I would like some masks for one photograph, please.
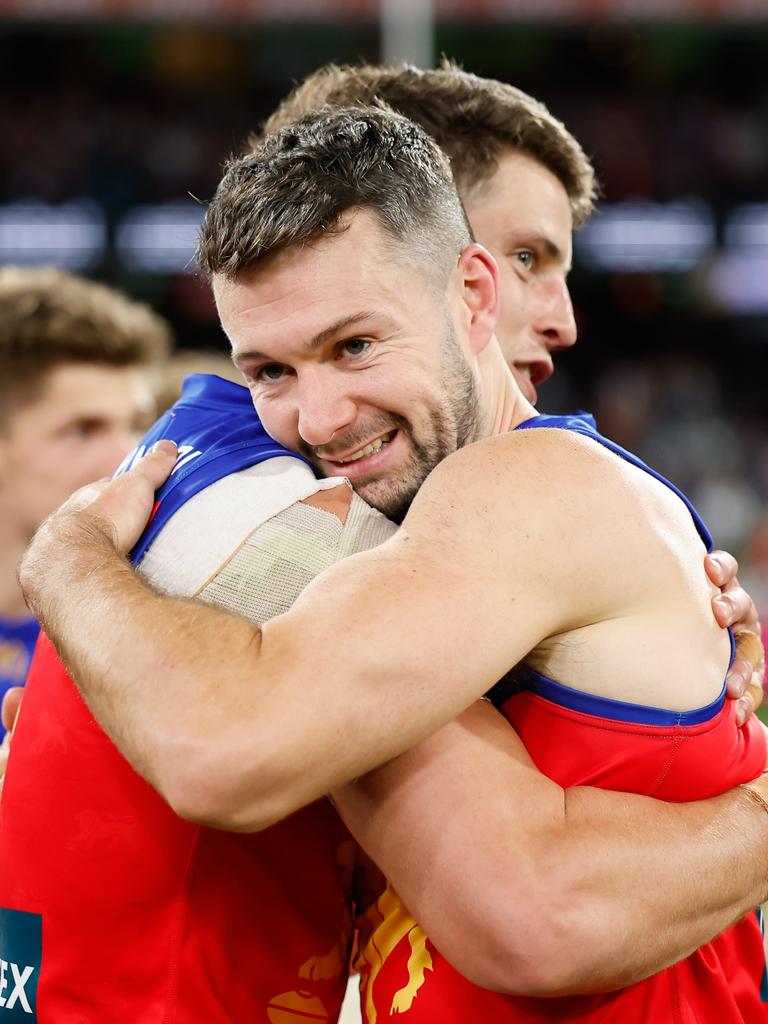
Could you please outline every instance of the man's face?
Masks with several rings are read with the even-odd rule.
[[[0,434],[0,498],[3,514],[11,517],[24,535],[31,536],[45,517],[82,485],[111,474],[135,442],[137,424],[145,420],[151,397],[143,373],[136,368],[116,368],[92,364],[70,363],[53,368],[48,374],[42,392],[15,413]]]
[[[567,194],[561,182],[544,165],[510,149],[500,159],[498,169],[489,180],[462,197],[475,238],[493,254],[499,266],[500,314],[497,324],[497,336],[506,360],[526,398],[534,404],[537,399],[536,387],[553,373],[553,353],[576,342],[576,328],[566,277],[571,265],[572,241],[572,217]]]
[[[374,215],[365,209],[349,217],[347,230],[296,250],[285,252],[235,282],[214,278],[214,290],[222,324],[232,343],[234,361],[244,374],[264,428],[283,445],[306,454],[321,476],[347,476],[364,499],[394,519],[401,517],[428,472],[449,453],[478,436],[478,397],[461,316],[456,315],[462,291],[452,276],[448,294],[441,294],[433,279],[414,264],[394,256]]]

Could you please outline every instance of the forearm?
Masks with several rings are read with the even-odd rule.
[[[359,701],[336,694],[339,661],[325,622],[313,630],[314,617],[304,615],[299,626],[284,616],[266,625],[264,632],[247,621],[203,603],[163,596],[140,580],[106,535],[75,518],[67,530],[58,522],[56,557],[34,560],[34,545],[21,571],[27,595],[96,718],[137,771],[149,781],[182,817],[227,829],[247,831],[263,829],[406,748],[461,709],[454,704],[445,708],[417,693],[418,703],[393,710],[394,722],[389,721],[376,692],[361,693]],[[370,682],[373,673],[361,672],[360,676]],[[375,716],[369,711],[373,702],[380,710]]]
[[[153,785],[182,813],[189,810],[190,795],[197,789],[201,804],[205,802],[206,777],[212,775],[207,741],[212,733],[226,742],[225,731],[231,727],[234,702],[233,681],[239,679],[249,686],[244,662],[251,662],[259,641],[259,629],[241,619],[196,602],[163,597],[141,580],[104,535],[73,523],[73,532],[58,548],[55,558],[23,567],[22,574],[32,606],[97,720],[139,773]],[[226,653],[229,691],[225,708],[218,699],[223,649]]]
[[[289,613],[273,618],[261,631],[241,619],[208,606],[161,596],[140,582],[92,517],[59,511],[55,523],[55,544],[42,533],[33,543],[21,573],[26,592],[96,717],[126,756],[182,816],[223,828],[248,831],[263,828],[403,752],[450,720],[497,679],[504,668],[499,656],[486,662],[475,655],[474,637],[490,627],[481,611],[461,616],[465,632],[455,629],[442,601],[427,593],[433,576],[401,563],[395,541],[335,564],[309,586]],[[422,638],[440,631],[459,637],[476,666],[476,678],[458,670],[456,652],[442,642],[437,651],[403,639],[402,619]],[[366,611],[366,594],[387,575],[384,603]]]
[[[333,796],[349,827],[390,880],[438,949],[468,978],[488,988],[534,994],[596,991],[630,984],[686,956],[762,901],[768,892],[768,815],[740,789],[705,802],[682,805],[666,804],[643,797],[584,788],[564,790],[535,770],[515,734],[491,708],[477,705],[416,749]]]
[[[591,789],[574,789],[565,793],[565,850],[562,858],[552,849],[543,867],[548,870],[555,890],[561,889],[567,896],[556,904],[553,912],[563,914],[562,953],[567,966],[566,947],[580,951],[570,975],[563,976],[564,991],[593,991],[629,985],[685,957],[768,898],[768,814],[739,789],[702,803],[674,805]]]

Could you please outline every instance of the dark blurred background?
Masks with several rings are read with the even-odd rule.
[[[744,580],[768,610],[768,405],[765,398],[768,339],[768,0],[663,0],[530,0],[381,1],[326,0],[0,0],[0,262],[54,263],[115,284],[150,303],[172,321],[184,348],[225,347],[206,286],[195,277],[191,254],[202,202],[213,193],[223,159],[267,116],[294,81],[323,63],[410,57],[427,62],[444,53],[474,72],[512,82],[544,100],[578,137],[595,162],[605,192],[599,213],[577,234],[572,288],[580,329],[580,344],[560,358],[559,374],[541,390],[541,407],[551,412],[579,406],[595,411],[604,432],[637,451],[691,494],[721,544],[742,558]]]

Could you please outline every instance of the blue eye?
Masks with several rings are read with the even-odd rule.
[[[343,348],[347,354],[354,356],[362,354],[366,351],[370,344],[370,342],[360,339],[355,338],[343,342]]]
[[[535,257],[533,252],[529,250],[521,250],[516,253],[515,256],[520,263],[527,269],[531,269]]]
[[[267,364],[259,369],[256,376],[257,380],[269,381],[273,382],[281,379],[285,372],[285,367],[279,364]]]

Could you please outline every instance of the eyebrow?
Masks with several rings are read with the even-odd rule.
[[[364,324],[375,318],[376,314],[371,311],[360,311],[341,318],[337,321],[319,332],[307,343],[307,349],[311,351],[321,346],[328,341],[345,330],[350,327]]]
[[[518,233],[513,231],[511,234],[513,243],[519,245],[527,241],[528,244],[537,245],[544,249],[548,257],[557,260],[564,261],[564,252],[548,236],[539,234]],[[569,262],[567,269],[572,268]]]
[[[343,317],[321,330],[308,341],[305,346],[308,351],[314,351],[348,328],[365,324],[375,318],[377,314],[372,311],[359,311]],[[233,356],[233,361],[238,367],[247,360],[260,361],[276,361],[273,357],[256,350],[246,351]]]
[[[549,256],[555,259],[564,259],[564,252],[547,236],[536,236],[534,239],[535,242],[543,247]]]

